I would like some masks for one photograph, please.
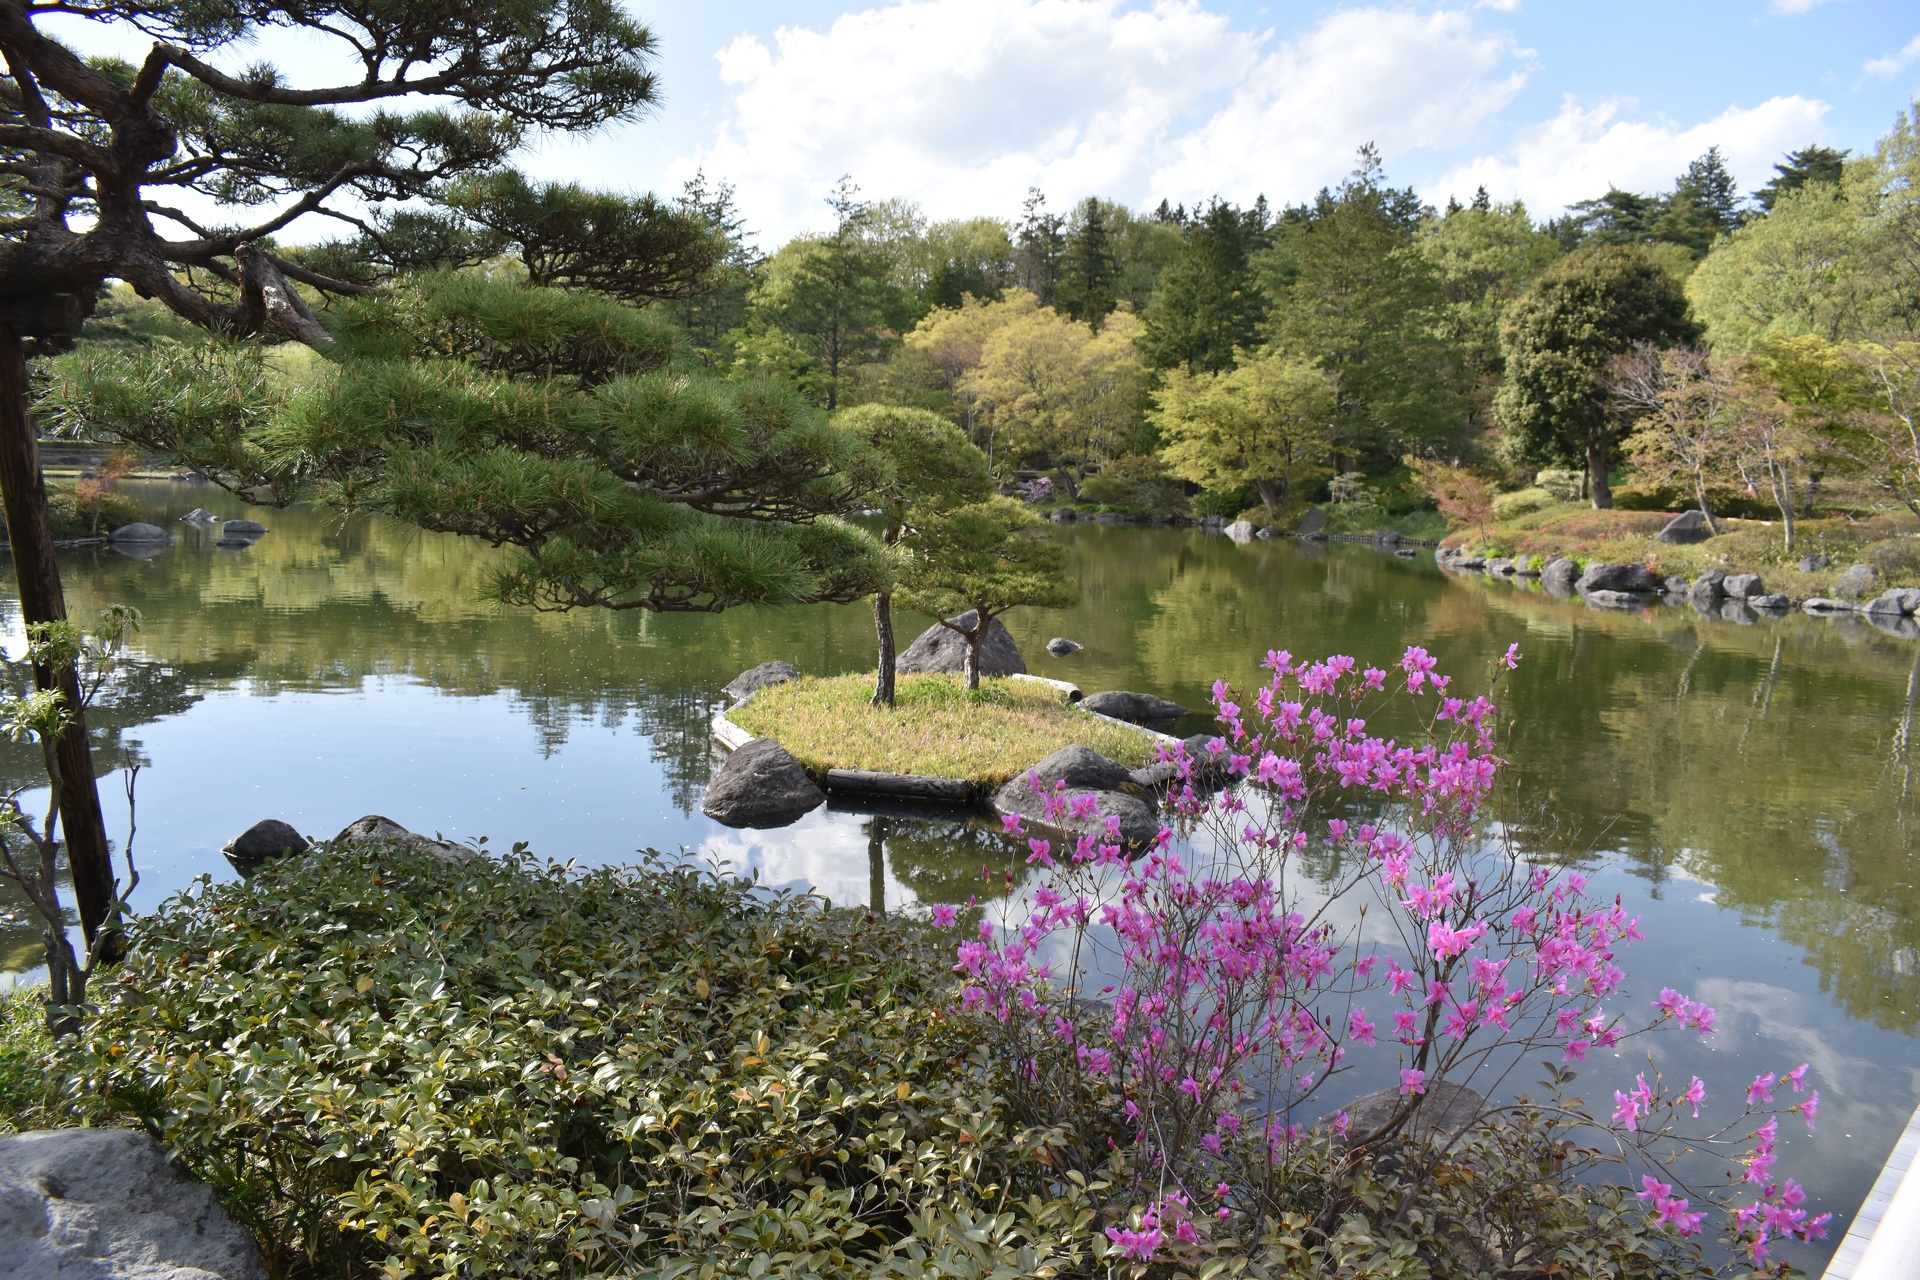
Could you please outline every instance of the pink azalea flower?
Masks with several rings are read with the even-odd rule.
[[[1401,1085],[1400,1090],[1401,1096],[1408,1096],[1426,1093],[1426,1076],[1424,1071],[1419,1069],[1401,1069],[1400,1074]]]
[[[937,904],[931,907],[932,922],[938,928],[950,928],[954,926],[957,920],[957,907],[947,904]]]

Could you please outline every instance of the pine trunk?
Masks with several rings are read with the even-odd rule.
[[[18,587],[23,623],[30,624],[65,620],[67,615],[53,544],[46,493],[38,459],[36,436],[28,410],[28,379],[21,337],[0,329],[0,494]],[[70,714],[69,724],[56,745],[61,777],[60,812],[72,881],[85,935],[91,945],[115,898],[111,858],[96,786],[76,673],[71,669],[58,673],[37,664],[33,670],[39,690],[58,690]],[[115,949],[107,944],[99,952],[108,957]]]
[[[878,652],[876,687],[870,703],[876,707],[893,707],[895,700],[896,670],[896,645],[891,615],[891,592],[881,592],[876,595],[874,610]]]
[[[988,631],[988,625],[982,625],[975,631],[966,636],[967,644],[963,665],[963,680],[964,688],[969,691],[977,691],[979,687],[980,673],[979,649]]]

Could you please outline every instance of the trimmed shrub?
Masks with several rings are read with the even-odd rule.
[[[1544,488],[1535,487],[1495,496],[1493,500],[1493,513],[1495,520],[1506,521],[1537,512],[1559,504],[1563,501]]]

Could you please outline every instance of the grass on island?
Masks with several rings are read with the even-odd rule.
[[[827,678],[806,678],[759,691],[748,703],[727,713],[736,724],[755,735],[772,737],[811,771],[838,768],[959,778],[995,787],[1059,748],[1077,743],[1135,768],[1152,761],[1154,739],[1146,732],[1096,719],[1069,706],[1055,687],[1019,679],[983,679],[979,691],[969,695],[953,675],[902,675],[897,680],[895,708],[888,710],[867,705],[874,685],[871,673]]]

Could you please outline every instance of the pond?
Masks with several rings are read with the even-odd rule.
[[[1409,561],[1363,546],[1233,542],[1197,530],[1062,527],[1084,599],[1072,610],[1015,612],[1008,621],[1033,670],[1093,689],[1130,687],[1203,708],[1215,678],[1251,682],[1268,648],[1384,662],[1420,643],[1471,692],[1511,641],[1526,655],[1500,698],[1510,780],[1539,817],[1524,833],[1530,848],[1578,864],[1643,918],[1647,938],[1624,955],[1627,970],[1716,1005],[1722,1030],[1710,1048],[1661,1045],[1659,1063],[1670,1075],[1696,1069],[1728,1097],[1751,1075],[1811,1061],[1824,1098],[1818,1132],[1791,1134],[1781,1162],[1837,1220],[1827,1247],[1795,1260],[1815,1266],[1837,1242],[1920,1095],[1920,904],[1913,738],[1920,646],[1856,623],[1795,616],[1743,626],[1672,607],[1639,614],[1596,611],[1502,581],[1448,578],[1424,551]],[[716,762],[707,727],[722,685],[742,668],[777,657],[820,675],[863,670],[872,662],[871,614],[863,605],[687,616],[507,611],[480,601],[496,553],[472,543],[318,511],[251,509],[209,487],[157,481],[126,485],[176,541],[149,560],[98,548],[67,552],[62,568],[75,617],[118,601],[145,616],[128,676],[94,714],[97,761],[139,760],[136,905],[146,909],[201,875],[232,876],[219,845],[260,818],[278,817],[319,838],[370,812],[419,830],[592,863],[630,859],[638,848],[686,849],[771,884],[811,887],[838,903],[952,901],[976,891],[983,863],[1007,861],[992,831],[963,822],[823,809],[780,831],[730,831],[699,814],[698,797]],[[230,549],[176,518],[194,505],[271,526],[252,548]],[[0,932],[0,970],[24,976],[36,962],[29,930]],[[1595,1093],[1631,1082],[1640,1050],[1587,1066]],[[33,779],[31,750],[8,744],[0,761],[10,785]],[[121,785],[102,781],[110,834],[127,829]],[[1064,660],[1043,651],[1053,634],[1087,646]],[[900,619],[903,645],[926,620]]]

